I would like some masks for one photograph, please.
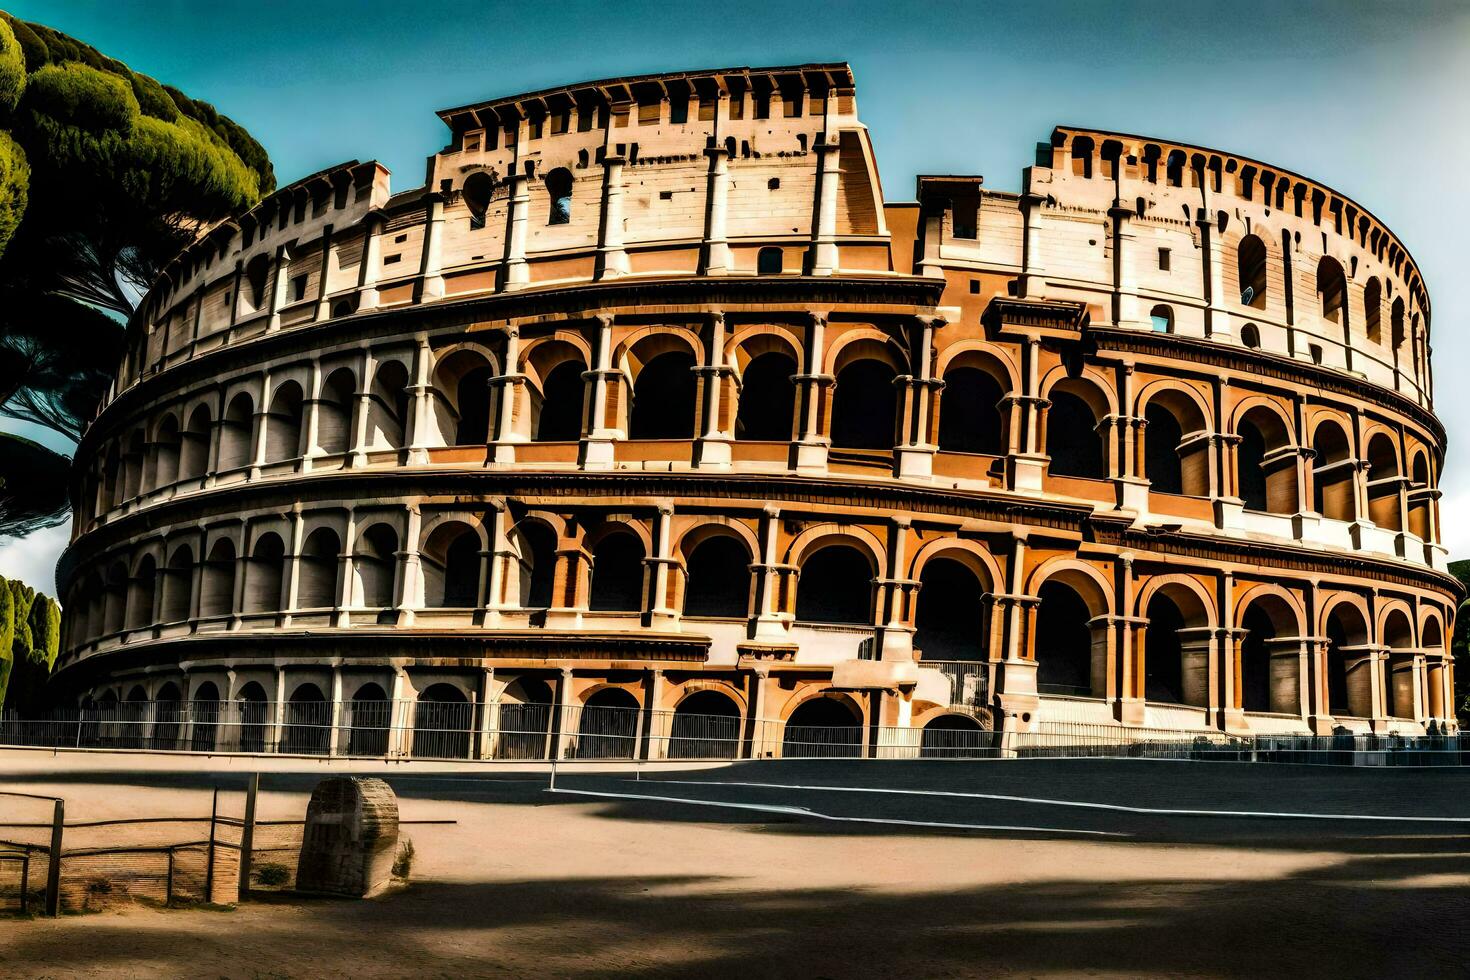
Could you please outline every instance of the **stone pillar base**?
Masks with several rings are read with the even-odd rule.
[[[1045,473],[1050,460],[1048,456],[1036,454],[1015,454],[1007,457],[1006,466],[1007,489],[1015,491],[1033,491],[1040,492],[1043,488]]]
[[[897,460],[896,470],[899,478],[908,478],[927,479],[933,476],[933,458],[936,451],[935,447],[901,447],[896,450]]]
[[[582,440],[579,463],[582,468],[590,470],[605,470],[612,469],[614,462],[614,440],[610,437],[600,436],[586,438]]]

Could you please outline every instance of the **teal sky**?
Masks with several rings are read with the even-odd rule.
[[[1014,191],[1036,144],[1057,124],[1092,126],[1200,144],[1248,155],[1316,178],[1369,208],[1405,241],[1419,263],[1431,295],[1438,411],[1451,433],[1442,522],[1453,557],[1470,557],[1470,521],[1458,513],[1470,500],[1470,456],[1459,453],[1460,438],[1470,439],[1470,388],[1459,374],[1470,353],[1463,326],[1470,303],[1465,241],[1470,213],[1470,2],[1231,2],[813,3],[740,0],[718,4],[561,0],[555,3],[215,2],[16,0],[9,12],[60,29],[218,108],[248,128],[269,150],[282,184],[345,159],[379,159],[393,172],[395,190],[421,184],[426,160],[446,139],[434,109],[581,80],[676,69],[847,60],[855,68],[860,115],[872,131],[888,200],[910,199],[917,172],[981,173],[989,187]],[[51,589],[51,567],[65,535],[58,531],[0,547],[0,571]]]

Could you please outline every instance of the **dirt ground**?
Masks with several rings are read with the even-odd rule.
[[[456,825],[410,827],[417,856],[408,890],[366,903],[277,897],[228,910],[131,908],[57,920],[0,918],[0,977],[401,977],[669,975],[814,977],[1091,976],[1095,977],[1470,976],[1470,840],[1446,824],[1380,824],[1239,837],[1198,830],[1170,839],[1156,831],[1118,838],[847,823],[675,804],[546,794],[545,777],[528,773],[518,778],[394,779],[404,819],[455,819]],[[208,812],[208,777],[181,777],[168,786],[149,773],[136,786],[118,774],[48,783],[34,776],[10,787],[66,797],[69,817]],[[261,816],[300,816],[310,781],[269,778]],[[600,791],[673,795],[674,786],[607,776],[582,785]],[[910,820],[934,816],[927,803],[899,800]],[[831,809],[830,794],[806,794],[799,805]]]

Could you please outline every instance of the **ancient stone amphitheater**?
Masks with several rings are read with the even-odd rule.
[[[78,453],[75,537],[59,568],[68,617],[57,688],[77,703],[140,705],[137,720],[189,747],[492,756],[869,754],[1088,725],[1228,733],[1417,733],[1454,726],[1447,642],[1457,591],[1439,542],[1437,502],[1445,434],[1432,412],[1428,296],[1408,249],[1363,206],[1309,179],[1241,155],[1124,134],[1057,127],[1021,176],[1021,194],[986,190],[979,176],[923,176],[897,203],[886,200],[847,64],[688,72],[583,83],[441,111],[450,143],[428,160],[426,185],[394,194],[383,166],[352,161],[303,179],[203,237],[165,271],[130,326],[130,354]]]

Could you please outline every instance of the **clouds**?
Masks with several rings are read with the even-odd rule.
[[[28,585],[55,597],[55,565],[70,536],[72,524],[68,521],[62,525],[37,531],[24,538],[0,538],[0,577],[24,580]]]

